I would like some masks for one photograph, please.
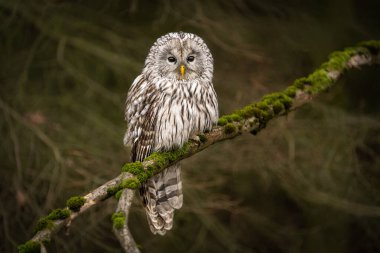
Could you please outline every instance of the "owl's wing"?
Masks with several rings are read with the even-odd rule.
[[[124,144],[132,147],[131,153],[132,161],[142,161],[153,152],[155,136],[156,113],[157,107],[155,106],[157,93],[154,85],[149,85],[142,74],[135,79],[135,80],[129,90],[126,103],[125,117],[128,123],[128,127],[124,139]]]
[[[124,144],[131,144],[132,148],[131,153],[132,161],[142,161],[153,152],[155,145],[155,131],[157,119],[157,110],[159,110],[160,93],[156,88],[156,86],[148,83],[142,75],[136,78],[129,91],[127,96],[125,117],[128,122],[128,128],[124,140]],[[158,173],[141,185],[140,191],[151,231],[155,234],[165,235],[166,230],[170,230],[173,224],[174,209],[179,209],[182,205],[182,183],[180,177],[180,172],[179,163],[171,167],[167,168],[165,172]]]

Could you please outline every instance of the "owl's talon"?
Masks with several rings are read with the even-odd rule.
[[[199,145],[201,144],[201,140],[199,136],[197,135],[190,137],[189,140],[195,142]]]

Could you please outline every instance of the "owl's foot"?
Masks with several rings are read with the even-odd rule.
[[[194,142],[198,143],[202,142],[200,141],[200,137],[197,135],[193,135],[195,136],[191,136],[189,139],[189,140]]]
[[[207,141],[207,140],[206,136],[202,134],[197,134],[199,135],[194,135],[189,138],[190,141],[197,143],[198,147],[199,146]]]

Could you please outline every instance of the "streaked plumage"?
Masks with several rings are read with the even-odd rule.
[[[216,94],[212,85],[213,65],[213,58],[208,48],[201,38],[193,34],[180,32],[178,33],[170,33],[159,38],[152,46],[145,62],[145,66],[141,74],[134,81],[128,92],[125,115],[128,125],[124,140],[125,145],[131,145],[132,149],[132,161],[142,161],[154,151],[167,151],[180,147],[191,137],[201,132],[211,129],[218,119],[218,106]],[[180,175],[180,165],[177,163],[149,180],[141,187],[140,191],[146,211],[151,231],[162,235],[172,228],[173,222],[174,209],[180,209],[183,203],[182,186]]]

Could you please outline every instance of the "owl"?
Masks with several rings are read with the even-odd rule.
[[[190,33],[178,32],[167,34],[159,38],[151,47],[141,74],[135,79],[128,92],[126,103],[125,117],[128,125],[123,144],[131,146],[131,161],[142,161],[153,152],[168,151],[180,148],[191,138],[198,134],[211,129],[216,124],[218,117],[218,100],[212,83],[213,71],[213,58],[205,42],[199,36]],[[150,228],[153,233],[163,235],[173,227],[174,209],[180,209],[183,203],[182,184],[180,173],[180,164],[176,163],[160,173],[155,175],[141,186],[140,192]]]

